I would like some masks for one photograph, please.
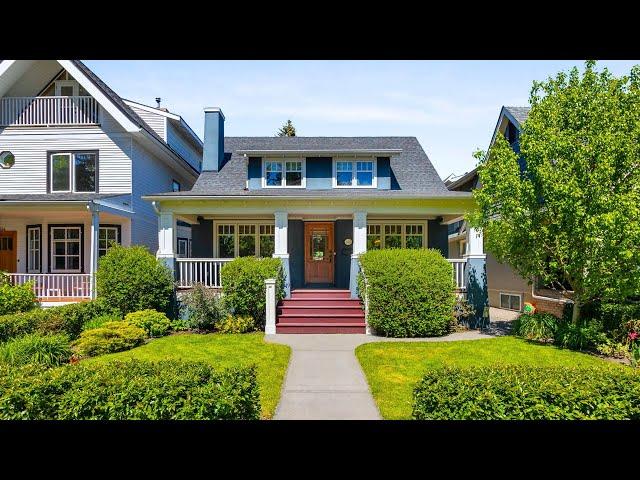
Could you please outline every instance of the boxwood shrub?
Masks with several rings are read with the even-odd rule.
[[[111,362],[104,364],[89,364],[85,362],[47,370],[35,367],[9,368],[0,367],[0,419],[107,420],[188,420],[239,419],[258,419],[260,414],[259,393],[255,367],[243,367],[217,371],[207,364],[194,362],[168,361],[154,362],[132,360]]]
[[[124,321],[117,321],[115,322],[107,322],[100,327],[84,331],[74,343],[73,347],[76,354],[82,357],[88,357],[128,350],[142,344],[146,337],[146,333],[144,329]]]
[[[281,260],[277,258],[238,257],[224,265],[221,270],[221,275],[225,304],[233,315],[251,317],[255,320],[257,327],[264,327],[266,310],[265,285],[264,280],[271,278],[276,278],[276,302],[284,297],[284,275]]]
[[[28,282],[22,285],[13,285],[7,281],[1,279],[0,284],[0,315],[3,315],[32,310],[38,305],[36,299],[33,289],[32,283]],[[0,275],[4,277],[1,271]]]
[[[171,327],[170,321],[165,314],[152,309],[148,309],[130,313],[125,316],[125,321],[130,323],[144,330],[149,337],[160,337],[166,335],[169,331]]]
[[[529,420],[556,419],[640,419],[640,371],[620,366],[586,367],[540,367],[503,365],[487,367],[444,367],[429,371],[415,387],[413,413],[414,419],[479,419],[525,419]]]
[[[107,302],[120,310],[123,315],[135,311],[147,309],[153,309],[170,314],[174,303],[174,281],[170,270],[150,253],[146,247],[140,246],[125,247],[114,245],[101,259],[96,275],[98,297],[104,298]]]
[[[455,302],[455,288],[451,266],[437,249],[385,249],[368,251],[360,256],[362,270],[358,282],[361,298],[365,291],[368,298],[368,322],[378,335],[393,337],[410,337],[439,336],[448,333],[451,327]]]

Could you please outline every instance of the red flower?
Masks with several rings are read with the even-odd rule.
[[[629,339],[633,341],[637,339],[639,335],[637,332],[630,332],[629,335]]]

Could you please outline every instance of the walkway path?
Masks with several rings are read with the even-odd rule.
[[[386,341],[406,341],[410,342],[471,340],[493,337],[476,331],[465,331],[438,338],[418,339],[397,339],[355,334],[282,334],[265,336],[266,341],[285,344],[292,347],[292,353],[280,401],[273,419],[332,419],[336,420],[365,419],[381,419],[380,415],[369,389],[365,376],[354,353],[356,347],[364,343]]]

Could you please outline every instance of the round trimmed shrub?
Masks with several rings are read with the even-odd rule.
[[[130,313],[125,316],[125,321],[145,330],[148,336],[153,337],[160,337],[166,335],[169,331],[171,327],[170,321],[164,313],[161,313],[153,309],[148,309]]]
[[[361,272],[358,279],[359,291],[362,298],[366,295],[368,299],[368,322],[377,334],[390,337],[415,337],[440,336],[449,333],[452,323],[454,306],[456,301],[454,284],[451,266],[437,249],[385,249],[368,251],[360,256]]]
[[[123,315],[135,311],[147,309],[154,309],[168,314],[171,309],[174,293],[174,281],[170,270],[143,246],[122,247],[117,245],[110,248],[105,256],[101,257],[96,276],[98,296],[104,299],[111,305],[119,309]]]
[[[117,321],[115,322],[107,322],[101,327],[84,331],[74,343],[73,348],[76,353],[81,356],[94,356],[128,350],[142,344],[146,337],[146,332],[141,328],[124,321]]]
[[[72,351],[69,342],[69,336],[62,334],[52,335],[28,334],[10,340],[0,346],[0,362],[13,366],[20,366],[34,364],[50,367],[68,363],[72,355]]]

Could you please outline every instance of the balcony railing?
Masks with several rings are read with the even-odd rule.
[[[221,277],[221,269],[223,265],[234,259],[210,258],[176,258],[176,266],[177,288],[191,288],[195,283],[200,283],[209,288],[222,288]]]
[[[89,96],[43,96],[41,97],[6,97],[0,98],[0,126],[50,126],[73,125],[94,125],[99,123],[100,106],[94,98]]]
[[[453,272],[453,276],[456,285],[456,289],[460,291],[466,291],[464,275],[464,270],[466,262],[466,259],[446,259],[452,264]]]
[[[82,299],[91,297],[91,274],[34,274],[8,273],[11,284],[20,285],[32,281],[34,294],[40,299]]]

